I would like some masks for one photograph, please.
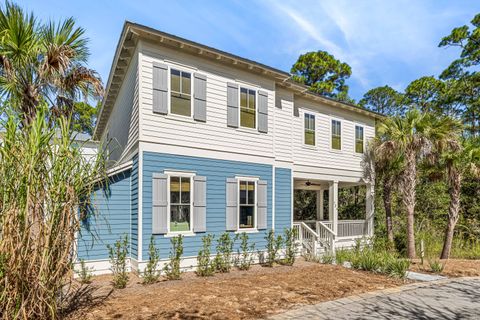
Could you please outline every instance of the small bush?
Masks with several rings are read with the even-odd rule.
[[[248,236],[244,231],[240,236],[241,244],[240,242],[240,247],[239,256],[237,262],[237,267],[241,270],[249,270],[251,266],[253,260],[252,253],[255,249],[255,245],[253,242],[250,246],[248,243]]]
[[[407,272],[410,266],[410,260],[406,259],[393,259],[389,261],[388,261],[384,268],[384,272],[390,276],[395,278],[399,278],[402,279],[406,278]]]
[[[171,238],[171,249],[169,257],[169,262],[164,266],[163,270],[168,280],[177,280],[181,278],[181,274],[180,265],[181,257],[183,254],[183,236],[179,234],[179,236]]]
[[[429,260],[429,265],[432,272],[436,273],[440,273],[442,272],[444,268],[444,264],[440,261],[436,259],[432,260]]]
[[[213,235],[210,234],[202,237],[202,248],[199,252],[197,258],[197,264],[198,262],[196,274],[203,277],[208,276],[212,276],[215,271],[215,263],[211,261],[210,255],[212,254],[210,249],[212,240],[213,240]]]
[[[305,261],[309,262],[322,263],[322,261],[320,257],[309,253],[305,254],[304,253],[303,257],[305,260]]]
[[[281,236],[275,237],[274,231],[271,228],[270,230],[265,238],[267,242],[267,255],[265,263],[265,266],[272,267],[277,260],[278,256],[278,252],[282,245],[283,241],[282,237]]]
[[[335,261],[337,265],[343,266],[343,265],[345,262],[350,260],[351,252],[346,249],[337,249],[335,255]]]
[[[333,254],[328,252],[325,252],[321,257],[320,261],[324,264],[333,264],[335,258]]]
[[[226,273],[230,271],[232,266],[232,256],[234,241],[231,237],[229,232],[224,232],[217,241],[217,245],[216,249],[217,253],[215,259],[215,267],[218,272]]]
[[[128,235],[126,235],[115,242],[114,246],[107,245],[111,267],[113,278],[112,282],[114,287],[118,289],[125,288],[128,282],[129,278],[127,271],[127,267],[126,263],[128,252]]]
[[[85,261],[84,259],[80,259],[80,269],[77,273],[79,277],[79,281],[83,284],[87,284],[91,283],[92,273],[93,268],[90,268],[86,266]],[[1,277],[1,273],[0,275]]]
[[[296,252],[296,248],[295,239],[297,235],[297,230],[293,228],[287,228],[284,230],[285,246],[285,257],[283,261],[284,264],[289,265],[293,265],[295,261]]]
[[[158,269],[158,263],[160,258],[159,255],[159,250],[156,248],[154,238],[152,235],[150,239],[149,250],[149,257],[143,276],[143,283],[145,284],[149,284],[157,282],[160,276],[160,272],[156,269]]]
[[[382,265],[381,257],[372,250],[370,249],[365,249],[360,252],[360,253],[358,257],[359,261],[358,262],[359,269],[367,271],[376,272],[378,272],[380,268]]]

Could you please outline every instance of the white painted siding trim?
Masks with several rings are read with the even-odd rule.
[[[167,175],[167,233],[163,236],[168,237],[172,237],[180,235],[191,236],[195,235],[193,228],[193,209],[194,191],[194,187],[193,189],[194,183],[193,179],[197,174],[194,172],[178,171],[170,170],[164,170],[164,174]],[[186,177],[190,178],[190,230],[185,231],[174,232],[170,230],[171,212],[170,189],[170,182],[172,176],[179,177]]]
[[[138,246],[137,253],[139,262],[143,261],[142,256],[143,250],[142,245],[143,247],[143,143],[139,142],[138,165],[138,177],[137,181],[138,185],[138,214],[137,212],[138,220]]]
[[[353,144],[353,155],[357,157],[362,157],[365,152],[366,150],[366,131],[365,124],[357,122],[353,122],[354,129],[353,138],[354,143]],[[364,128],[363,129],[363,150],[364,152],[362,153],[357,153],[356,150],[356,126]]]
[[[167,101],[168,111],[167,116],[174,118],[188,120],[193,122],[194,92],[194,75],[195,69],[183,65],[177,64],[171,63],[173,62],[168,62],[167,67],[167,77],[168,81],[167,86],[168,90]],[[190,74],[190,116],[185,116],[177,114],[172,113],[171,108],[171,93],[172,95],[171,86],[171,75],[172,69],[177,70],[181,72],[186,72]],[[167,62],[167,60],[164,61]]]
[[[275,183],[276,167],[274,166],[272,166],[272,196],[271,194],[272,202],[272,230],[275,230],[275,189]],[[268,210],[267,212],[267,217],[268,215]],[[267,196],[267,200],[268,202],[268,198]],[[268,204],[267,207],[268,209]]]
[[[258,210],[258,195],[257,197],[258,189],[258,185],[259,177],[245,176],[235,176],[237,183],[237,232],[257,232],[258,230],[257,225],[258,227],[258,216],[257,218]],[[255,197],[254,202],[254,228],[240,228],[240,181],[254,182],[255,189],[254,196]],[[248,193],[247,196],[248,198]],[[267,199],[268,201],[268,196]]]
[[[344,150],[344,142],[345,137],[344,130],[345,130],[344,125],[344,119],[338,117],[332,116],[330,116],[329,127],[330,128],[329,133],[330,148],[330,152],[338,153],[342,153]],[[333,121],[339,121],[340,123],[340,143],[340,150],[336,149],[333,149],[332,144],[332,127]]]

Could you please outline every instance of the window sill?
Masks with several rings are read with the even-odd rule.
[[[178,121],[190,123],[195,123],[198,122],[194,120],[193,117],[184,116],[172,114],[169,114],[165,116],[166,119]]]
[[[262,134],[256,129],[243,127],[238,126],[240,127],[234,128],[238,131],[246,133],[254,134],[258,135]]]
[[[259,231],[258,229],[254,228],[252,229],[237,229],[239,230],[235,231],[235,234],[250,233],[258,233]]]
[[[309,150],[316,151],[318,150],[316,146],[317,145],[310,145],[304,144],[303,143],[302,148]]]
[[[189,237],[197,235],[193,232],[189,231],[184,231],[186,232],[172,232],[165,234],[164,235],[165,238],[170,238],[175,237],[181,235],[185,237]]]
[[[330,148],[330,152],[341,154],[343,153],[342,149],[336,149]]]

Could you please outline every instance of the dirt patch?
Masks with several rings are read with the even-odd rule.
[[[444,265],[444,269],[440,274],[451,277],[480,276],[480,260],[469,260],[451,259],[446,260],[440,260]],[[411,265],[410,270],[420,272],[426,272],[431,273],[431,270],[428,261],[424,261],[424,264],[422,265],[419,260],[415,260]]]
[[[357,294],[402,285],[402,281],[371,273],[347,269],[342,267],[299,261],[293,267],[279,266],[270,269],[254,265],[250,271],[236,271],[226,274],[217,274],[213,277],[201,278],[192,273],[185,273],[180,281],[164,281],[144,287],[138,277],[132,277],[126,289],[114,291],[99,304],[83,307],[69,315],[70,319],[156,319],[164,318],[183,319],[250,319],[262,317],[288,310],[300,305],[311,304]],[[99,297],[111,293],[110,276],[103,276],[94,278],[92,285],[95,289],[95,298],[97,302]]]

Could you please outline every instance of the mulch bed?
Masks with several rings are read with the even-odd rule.
[[[473,260],[451,259],[446,260],[440,260],[444,265],[444,269],[441,273],[441,275],[452,277],[480,276],[480,260]],[[424,272],[431,273],[431,269],[427,260],[425,260],[423,266],[419,260],[415,260],[411,265],[410,270],[420,272]]]
[[[141,279],[132,274],[129,285],[124,289],[111,291],[110,276],[95,277],[89,290],[92,294],[91,299],[85,303],[79,304],[78,309],[70,313],[66,318],[75,319],[159,319],[165,318],[182,319],[250,319],[261,318],[307,304],[312,304],[367,292],[402,285],[403,281],[372,273],[352,270],[343,267],[303,261],[297,261],[294,266],[277,266],[273,268],[254,266],[248,271],[235,271],[206,278],[197,277],[193,272],[182,274],[182,280],[174,281],[161,281],[155,284],[146,286],[141,284]]]

